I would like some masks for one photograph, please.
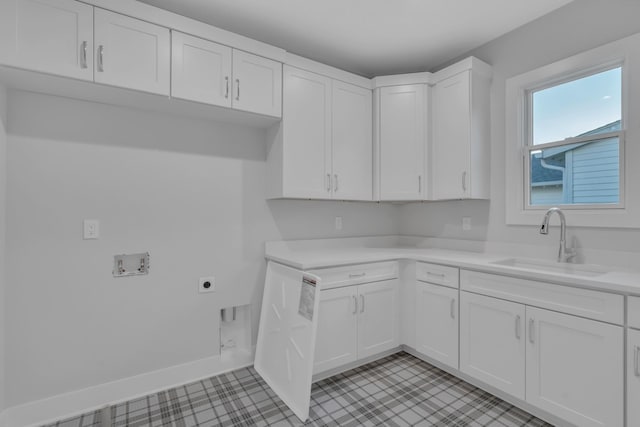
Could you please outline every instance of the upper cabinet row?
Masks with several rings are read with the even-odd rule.
[[[274,61],[174,31],[167,28],[71,0],[9,0],[0,2],[0,64],[168,96],[277,117],[281,116],[282,63]]]
[[[332,199],[367,201],[411,201],[480,198],[489,198],[489,87],[491,68],[473,57],[433,74],[428,73],[367,79],[290,55],[285,66],[280,62],[148,22],[72,0],[0,0],[0,65],[23,69],[129,89],[283,119],[272,128],[268,150],[268,198]]]

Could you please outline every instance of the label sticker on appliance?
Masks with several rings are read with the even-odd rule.
[[[315,279],[309,277],[303,276],[301,285],[301,289],[298,313],[302,316],[312,322],[313,317],[315,297],[316,283]]]

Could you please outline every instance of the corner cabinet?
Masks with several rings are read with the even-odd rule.
[[[1,0],[0,5],[0,64],[84,80],[93,81],[93,43],[94,7],[72,0]]]
[[[269,198],[337,199],[342,200],[372,200],[372,183],[371,90],[343,82],[309,71],[285,65],[283,75],[283,120],[273,131],[269,142],[268,159]]]
[[[470,58],[435,74],[436,83],[433,88],[432,123],[433,128],[431,166],[432,200],[460,199],[488,199],[490,190],[489,164],[490,160],[490,85],[491,67],[475,58]]]
[[[430,90],[426,84],[414,84],[384,87],[376,89],[377,125],[376,133],[377,171],[377,187],[379,191],[378,198],[382,201],[392,201],[421,200],[425,199],[425,190],[427,183],[425,179],[425,161],[427,141],[427,102]]]

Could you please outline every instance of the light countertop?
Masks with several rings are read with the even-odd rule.
[[[602,272],[587,276],[565,273],[556,270],[557,263],[551,258],[541,259],[530,257],[531,250],[523,247],[519,252],[511,245],[504,251],[488,251],[486,246],[480,242],[471,242],[457,241],[453,243],[439,239],[401,236],[373,237],[267,242],[265,258],[305,271],[338,266],[394,260],[413,260],[457,267],[464,269],[561,284],[591,289],[630,295],[640,295],[640,270],[623,266],[584,264],[577,264],[577,268],[593,269]],[[494,264],[509,258],[515,258],[531,261],[532,265],[524,267]]]

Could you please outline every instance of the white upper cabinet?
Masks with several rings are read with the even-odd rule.
[[[372,200],[373,183],[372,160],[373,151],[372,146],[372,91],[350,84],[333,80],[332,85],[332,161],[333,183],[333,198],[349,200]]]
[[[268,154],[269,174],[269,198],[339,199],[344,200],[372,200],[372,134],[371,91],[358,86],[342,82],[316,73],[285,65],[284,70],[283,115],[282,122],[270,145]]]
[[[278,153],[269,153],[274,155],[281,154],[283,159],[273,159],[274,161],[281,160],[280,164],[275,163],[272,173],[282,174],[280,190],[283,197],[325,199],[331,198],[331,79],[317,74],[291,67],[284,66],[284,88],[283,117],[280,136]]]
[[[1,0],[0,5],[0,63],[21,68],[85,80],[93,80],[93,7],[73,0]]]
[[[282,112],[282,64],[277,62],[196,37],[172,31],[172,51],[171,55],[172,73],[171,79],[172,83],[171,93],[173,97],[276,117],[280,117]]]
[[[233,97],[232,104],[235,109],[277,117],[281,117],[282,113],[282,64],[278,62],[238,50],[233,50]]]
[[[173,97],[226,107],[231,107],[232,49],[228,47],[210,41],[173,31],[171,35],[172,39],[172,82],[171,93]]]
[[[377,128],[378,176],[379,200],[386,201],[419,200],[425,199],[425,167],[428,88],[426,84],[395,86],[378,88],[378,118]]]
[[[489,122],[489,84],[490,66],[474,58],[470,58],[459,65],[453,66],[451,71],[443,69],[442,79],[438,81],[433,88],[432,117],[432,141],[431,170],[432,198],[436,200],[451,199],[489,199],[489,161],[490,157]],[[447,77],[451,72],[456,74]],[[467,69],[460,71],[466,65]]]
[[[169,95],[170,87],[170,33],[169,29],[108,11],[100,9],[95,9],[95,39],[94,43],[96,52],[95,67],[95,82],[164,95]]]

